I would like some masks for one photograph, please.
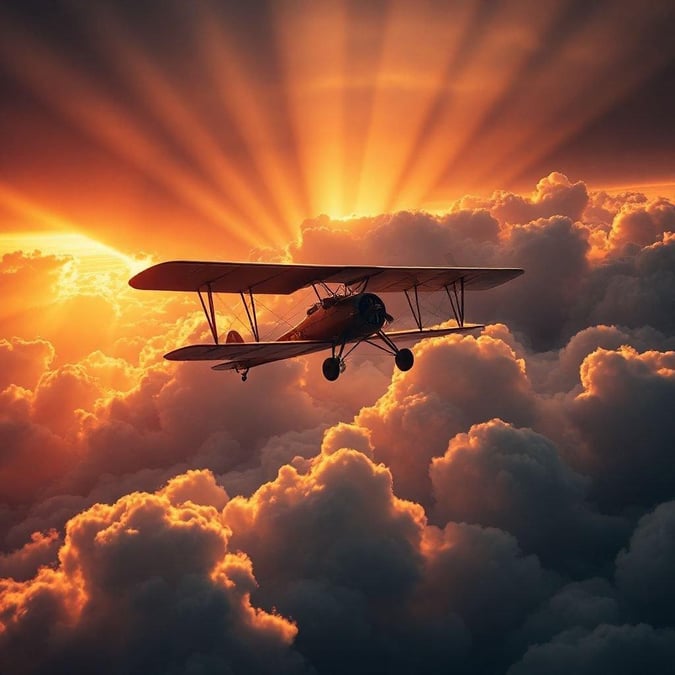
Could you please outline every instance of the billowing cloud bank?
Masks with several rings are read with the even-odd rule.
[[[467,297],[468,319],[492,322],[479,334],[429,340],[415,347],[416,364],[408,373],[393,372],[390,358],[361,346],[336,384],[323,381],[316,357],[256,369],[246,384],[197,364],[173,365],[160,361],[162,352],[185,341],[207,339],[195,305],[175,296],[148,297],[126,288],[124,275],[64,295],[61,280],[73,261],[26,252],[5,256],[0,271],[0,290],[13,300],[2,309],[5,339],[0,340],[0,528],[0,672],[166,672],[469,673],[666,672],[675,660],[675,457],[675,205],[636,194],[589,193],[585,185],[551,173],[530,197],[500,192],[485,201],[466,197],[442,215],[399,213],[335,222],[323,216],[302,224],[301,237],[285,251],[259,251],[258,256],[310,261],[447,264],[523,266],[527,274],[501,289]],[[422,309],[431,322],[448,318],[443,298],[431,298]],[[261,316],[271,334],[282,305]],[[406,308],[388,301],[402,326]],[[220,306],[226,324],[234,315]]]

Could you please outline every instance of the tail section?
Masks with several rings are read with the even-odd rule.
[[[244,341],[240,334],[235,330],[230,330],[227,335],[226,339],[226,343],[244,343]]]

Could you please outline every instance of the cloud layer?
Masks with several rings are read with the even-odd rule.
[[[478,334],[431,339],[416,346],[414,369],[398,373],[388,357],[360,346],[337,383],[326,383],[320,375],[320,356],[256,368],[246,384],[198,364],[167,364],[160,355],[179,344],[209,339],[194,303],[174,294],[149,297],[126,287],[126,274],[76,280],[70,258],[23,251],[2,258],[0,284],[7,296],[0,349],[0,671],[63,672],[79,667],[105,672],[433,672],[496,673],[629,671],[639,661],[647,672],[664,672],[675,651],[674,591],[670,571],[675,563],[672,401],[675,395],[675,209],[670,202],[633,194],[590,193],[585,184],[551,173],[529,196],[500,192],[487,199],[463,198],[441,215],[409,211],[337,222],[325,216],[303,222],[300,237],[284,250],[257,251],[257,257],[317,262],[448,264],[523,265],[527,274],[503,288],[467,296],[468,318],[492,322]],[[260,310],[263,329],[273,336],[280,313],[294,309],[283,299]],[[424,298],[423,314],[430,324],[448,319],[447,298]],[[237,326],[236,308],[220,305],[221,327]],[[405,326],[407,307],[386,298],[398,325]],[[20,310],[50,304],[47,315]],[[86,308],[87,327],[72,325]]]

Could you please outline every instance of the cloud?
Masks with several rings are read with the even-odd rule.
[[[620,624],[622,613],[616,590],[607,580],[601,577],[591,577],[586,579],[569,583],[561,587],[544,603],[531,613],[510,639],[513,654],[526,652],[529,645],[542,645],[568,630],[583,629],[590,631],[603,624]]]
[[[249,559],[244,554],[228,552],[229,531],[216,508],[200,503],[213,501],[215,486],[211,477],[193,473],[177,479],[155,494],[133,492],[111,505],[97,504],[69,521],[57,568],[42,568],[34,579],[23,582],[3,581],[2,625],[3,669],[58,672],[94,668],[99,672],[158,672],[227,669],[237,672],[306,672],[305,666],[291,645],[298,629],[284,617],[252,607],[249,598],[256,585]],[[40,635],[40,649],[35,646],[36,635]]]
[[[598,349],[616,350],[623,346],[630,346],[639,351],[660,350],[672,350],[675,346],[675,339],[648,327],[636,329],[622,328],[612,325],[608,326],[603,324],[583,329],[569,339],[566,345],[559,350],[554,352],[527,354],[527,365],[530,378],[538,392],[543,393],[569,392],[576,388],[581,389],[580,369],[584,359]]]
[[[588,244],[586,230],[565,216],[553,216],[547,219],[542,218],[525,225],[517,225],[512,228],[505,257],[509,264],[524,268],[526,272],[521,281],[500,299],[500,317],[507,317],[507,323],[514,322],[517,329],[523,332],[537,351],[559,345],[560,341],[569,335],[566,325],[575,306],[589,268],[587,258]]]
[[[582,327],[597,324],[614,324],[634,328],[649,326],[671,337],[675,331],[675,266],[675,235],[664,234],[662,239],[625,257],[608,260],[602,265],[593,268],[581,287],[576,305],[571,311],[571,325]]]
[[[433,672],[443,660],[476,658],[475,652],[469,657],[470,640],[484,648],[501,632],[518,623],[558,585],[555,576],[542,569],[537,557],[522,555],[513,536],[494,528],[449,523],[442,529],[428,525],[420,506],[395,497],[390,471],[356,450],[340,449],[293,466],[283,466],[275,480],[260,487],[250,498],[234,497],[224,508],[224,521],[232,531],[231,545],[250,554],[260,587],[253,597],[266,607],[276,607],[284,615],[294,616],[299,625],[298,648],[320,672],[371,672],[386,663],[387,672]],[[356,433],[342,427],[338,434]]]
[[[619,554],[616,563],[616,577],[617,585],[630,607],[634,615],[656,625],[673,625],[673,608],[675,601],[675,585],[672,574],[672,567],[675,560],[675,501],[670,501],[660,505],[652,512],[642,517],[630,540],[629,546]]]
[[[51,363],[54,357],[54,347],[47,341],[42,339],[28,340],[15,337],[10,339],[0,339],[0,391],[11,384],[28,389],[34,388],[39,378]]]
[[[525,553],[536,553],[546,567],[587,575],[594,564],[600,569],[615,556],[627,533],[626,524],[594,512],[585,501],[590,485],[589,479],[574,472],[562,460],[555,446],[547,439],[529,429],[517,429],[499,420],[472,426],[467,434],[459,434],[452,439],[444,456],[432,459],[430,473],[436,503],[435,520],[465,522],[496,527],[513,534]]]
[[[655,674],[667,672],[675,657],[675,630],[660,630],[644,624],[615,626],[603,624],[591,630],[571,630],[563,633],[550,642],[530,647],[523,658],[508,670],[508,675],[524,675],[539,673],[554,675],[573,672],[595,674],[611,672],[621,675],[637,672]]]
[[[356,424],[368,430],[376,460],[385,462],[392,470],[398,494],[427,505],[430,492],[428,468],[431,457],[443,455],[450,439],[473,424],[485,421],[497,416],[520,425],[531,424],[535,415],[535,400],[525,370],[524,362],[518,360],[510,347],[501,340],[484,335],[477,338],[454,336],[426,341],[415,347],[416,360],[414,368],[406,373],[395,373],[388,390],[374,405],[363,408],[356,418]]]
[[[220,670],[297,672],[439,672],[527,672],[537,664],[576,663],[582,671],[625,651],[627,665],[642,646],[663,655],[672,636],[668,571],[672,565],[670,526],[673,371],[671,204],[635,194],[603,196],[553,173],[528,197],[502,192],[487,200],[463,200],[444,215],[406,212],[339,221],[323,216],[304,222],[301,238],[275,256],[306,261],[447,264],[525,265],[527,274],[503,288],[466,297],[469,319],[503,320],[474,335],[429,340],[415,346],[416,364],[407,374],[394,370],[391,358],[363,347],[349,358],[348,369],[336,384],[322,380],[319,355],[256,369],[245,385],[230,373],[213,373],[206,364],[166,364],[161,354],[177,345],[210,339],[193,298],[177,294],[141,294],[114,280],[99,289],[92,279],[63,297],[63,275],[75,279],[65,260],[19,254],[4,260],[2,284],[27,298],[12,298],[14,308],[49,298],[50,311],[8,315],[0,348],[0,506],[3,621],[9,622],[0,654],[18,669],[57,672],[85,662],[104,671]],[[86,309],[103,340],[78,339],[76,316]],[[447,319],[447,298],[423,298],[428,321]],[[285,300],[261,313],[270,332],[278,314],[291,308]],[[409,310],[385,297],[401,328]],[[28,281],[40,270],[45,275],[42,293]],[[49,334],[37,330],[37,318],[49,319]],[[224,326],[237,314],[219,306]]]
[[[442,530],[431,526],[425,533],[425,549],[426,553],[424,585],[420,592],[428,612],[435,613],[455,612],[462,618],[475,640],[485,647],[501,634],[517,625],[555,589],[557,582],[555,576],[543,570],[536,556],[523,555],[514,537],[496,528],[485,528],[471,524],[450,522]]]
[[[668,232],[675,233],[675,206],[666,199],[659,199],[644,205],[625,204],[613,219],[608,239],[612,251],[620,255],[631,251],[630,247],[639,249],[653,244],[662,239],[662,235]]]
[[[337,221],[323,216],[303,222],[299,239],[275,256],[302,262],[403,264],[501,266],[522,266],[527,274],[502,289],[467,296],[468,315],[481,320],[502,321],[521,334],[538,351],[562,347],[573,334],[594,324],[619,325],[634,328],[650,326],[668,335],[673,332],[672,318],[675,314],[672,258],[673,204],[666,199],[649,200],[643,195],[628,193],[615,197],[589,192],[583,181],[572,183],[565,175],[554,172],[540,181],[532,198],[501,191],[487,199],[466,198],[457,202],[450,213],[437,215],[421,212],[405,212]],[[407,308],[386,296],[396,316],[407,316]]]
[[[496,192],[488,203],[491,214],[501,222],[525,224],[538,219],[550,218],[554,216],[565,216],[573,221],[579,220],[589,201],[589,197],[586,185],[581,180],[573,184],[564,174],[557,172],[552,172],[537,183],[536,190],[530,198],[503,191]]]
[[[62,542],[58,532],[53,529],[45,533],[37,531],[32,533],[31,540],[22,547],[7,554],[0,554],[0,577],[10,577],[19,582],[33,577],[41,566],[46,565],[56,558],[57,551]]]
[[[613,351],[599,349],[588,355],[581,365],[582,392],[571,400],[568,410],[569,420],[580,437],[580,446],[570,459],[575,467],[593,478],[591,498],[598,501],[602,508],[618,511],[633,506],[648,508],[672,497],[675,480],[675,468],[672,462],[672,442],[675,432],[671,403],[675,394],[675,352],[648,351],[641,354],[629,346]]]

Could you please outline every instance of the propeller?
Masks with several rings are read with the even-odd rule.
[[[369,293],[362,296],[359,302],[359,312],[368,324],[380,328],[385,322],[390,323],[393,321],[393,317],[386,312],[385,306],[381,299],[377,296]]]

